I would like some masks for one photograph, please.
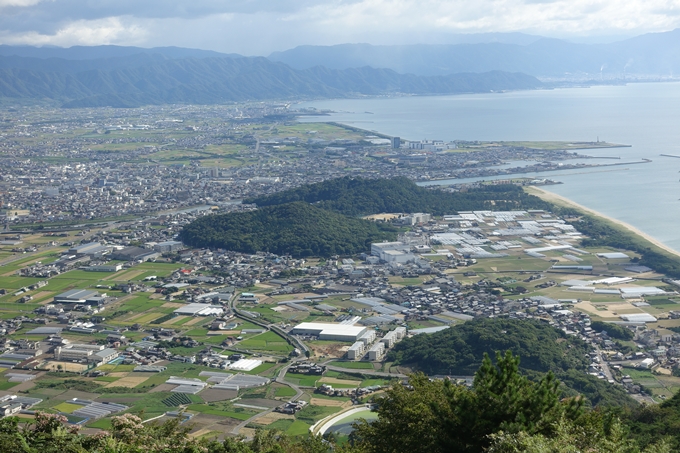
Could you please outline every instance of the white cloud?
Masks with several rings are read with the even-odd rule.
[[[35,5],[41,2],[41,0],[0,0],[0,9],[6,7],[26,7]]]
[[[104,19],[88,21],[82,20],[72,22],[59,29],[53,34],[47,34],[31,31],[16,33],[3,33],[0,38],[3,43],[8,44],[32,45],[36,46],[49,45],[68,47],[75,45],[105,45],[109,44],[130,45],[142,44],[147,36],[146,30],[136,24],[125,24],[121,18],[112,17]]]
[[[376,44],[403,43],[445,43],[449,35],[456,33],[508,32],[518,31],[562,38],[605,35],[633,35],[656,31],[665,31],[680,27],[680,0],[274,0],[192,0],[152,0],[140,2],[136,0],[66,0],[52,1],[28,0],[0,0],[0,8],[12,5],[11,14],[0,14],[0,43],[69,45],[76,44],[109,44],[153,46],[170,45],[207,48],[216,50],[249,54],[265,54],[303,44],[335,44],[347,42],[367,42]]]

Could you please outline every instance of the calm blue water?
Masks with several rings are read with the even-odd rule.
[[[299,105],[342,112],[326,117],[304,118],[300,121],[337,121],[407,139],[480,140],[536,140],[593,141],[598,138],[604,141],[634,145],[630,148],[581,151],[592,156],[620,156],[622,161],[636,161],[647,157],[652,163],[609,168],[605,171],[577,172],[571,171],[530,174],[526,176],[542,176],[561,181],[565,184],[546,187],[551,191],[634,226],[680,252],[680,159],[658,156],[662,153],[680,155],[680,83],[658,83],[654,84],[633,84],[626,86],[563,89],[558,90],[451,96],[316,101]]]

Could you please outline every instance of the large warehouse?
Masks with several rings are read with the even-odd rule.
[[[349,342],[356,342],[362,334],[363,334],[369,329],[364,326],[347,325],[327,323],[312,323],[306,322],[298,325],[292,329],[290,333],[294,335],[302,335],[317,336],[321,340],[325,340]]]

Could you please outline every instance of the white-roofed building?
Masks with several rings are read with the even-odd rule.
[[[175,310],[174,313],[178,315],[195,316],[221,316],[224,312],[224,308],[218,305],[214,305],[198,303],[190,303]]]
[[[302,335],[317,336],[321,340],[325,340],[351,342],[356,342],[368,329],[364,326],[347,325],[327,323],[312,323],[306,322],[298,325],[293,328],[290,333],[294,335]]]
[[[657,318],[649,314],[645,313],[640,313],[636,314],[628,314],[620,315],[621,319],[627,322],[639,323],[656,322]]]
[[[363,354],[365,350],[365,346],[367,346],[361,341],[357,341],[348,349],[347,354],[347,358],[351,360],[356,360],[362,357]]]
[[[241,359],[229,365],[229,369],[240,371],[250,371],[256,368],[263,363],[261,360],[251,359]]]
[[[638,298],[644,296],[663,295],[667,293],[663,290],[656,287],[625,287],[619,289],[623,298]]]
[[[380,342],[376,342],[369,350],[368,353],[368,359],[372,361],[380,360],[382,357],[385,351],[385,347],[384,343]]]

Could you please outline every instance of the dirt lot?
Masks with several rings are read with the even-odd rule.
[[[334,407],[347,407],[351,405],[351,401],[335,400],[319,398],[310,398],[310,404],[315,406]]]
[[[199,393],[202,399],[207,402],[213,402],[229,400],[236,398],[238,396],[238,392],[233,390],[207,389]],[[157,387],[151,391],[159,391],[155,389],[168,384],[164,384]],[[169,391],[167,390],[161,390],[164,391]]]
[[[178,323],[182,320],[187,318],[189,316],[185,316],[181,315],[170,319],[170,320],[164,322],[160,325],[165,326],[171,325],[177,323]]]
[[[355,385],[357,386],[361,384],[361,381],[347,380],[329,377],[324,377],[319,380],[319,382],[333,384],[340,384]]]
[[[281,404],[280,401],[262,398],[243,398],[238,401],[238,403],[243,404],[256,406],[273,408]]]
[[[22,383],[21,383],[13,387],[12,386],[12,391],[15,392],[22,392],[27,391],[36,386],[35,382],[31,381],[27,381]]]
[[[315,355],[320,356],[324,356],[332,358],[339,358],[343,357],[345,353],[342,349],[347,347],[339,343],[325,344],[312,344],[308,344],[313,351]]]
[[[47,367],[56,371],[58,370],[58,365],[61,365],[63,371],[75,372],[79,372],[83,371],[87,369],[87,365],[69,362],[54,361],[50,361],[47,363]]]
[[[189,433],[188,435],[190,438],[194,438],[199,437],[212,431],[211,429],[207,428],[202,428],[194,432]]]
[[[161,308],[179,308],[185,305],[181,303],[167,302],[162,305],[161,304]]]
[[[40,291],[32,295],[34,300],[39,300],[51,296],[56,292],[50,291]],[[45,303],[45,304],[49,302],[47,300],[43,302]],[[41,305],[43,304],[41,301]]]
[[[584,301],[574,305],[574,308],[605,318],[618,318],[618,316],[622,314],[641,313],[645,313],[644,311],[634,306],[628,302],[618,302],[602,303],[592,304],[594,303]]]
[[[296,418],[292,415],[288,414],[284,414],[276,412],[272,412],[257,418],[252,422],[262,425],[268,425],[278,420],[285,419],[289,419],[293,420]]]
[[[161,392],[168,392],[177,387],[177,385],[171,384],[161,384],[148,391],[150,392],[148,393]],[[200,395],[203,396],[203,395],[204,394]]]
[[[126,281],[131,280],[140,275],[148,271],[144,270],[134,270],[132,271],[124,272],[120,274],[115,274],[112,276],[107,278],[106,280],[121,281]]]
[[[149,379],[149,376],[145,377],[141,377],[127,376],[129,377],[124,377],[117,380],[106,385],[106,387],[122,387],[133,388]]]
[[[69,390],[61,394],[53,397],[54,400],[63,401],[71,400],[75,398],[91,400],[94,400],[101,396],[100,394],[78,391],[74,390]]]
[[[192,320],[185,323],[184,326],[188,326],[200,323],[206,320],[204,319],[206,318],[199,317],[197,317],[193,319]]]

